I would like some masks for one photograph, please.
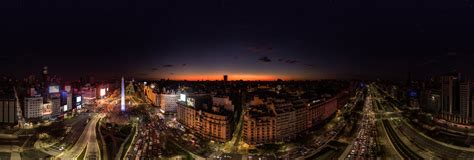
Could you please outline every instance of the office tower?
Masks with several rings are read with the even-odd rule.
[[[24,100],[24,106],[25,114],[25,118],[29,119],[30,118],[37,118],[42,116],[42,114],[43,98],[40,96],[35,96],[33,97],[26,97]]]

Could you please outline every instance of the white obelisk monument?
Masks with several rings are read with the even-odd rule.
[[[121,82],[121,111],[124,112],[126,110],[125,105],[125,92],[124,81],[124,77],[122,77]]]

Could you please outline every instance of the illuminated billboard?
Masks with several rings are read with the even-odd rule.
[[[76,108],[79,110],[82,108],[81,104],[80,106],[79,104]]]
[[[53,85],[49,86],[49,93],[58,93],[59,91],[59,87],[60,89],[59,85]]]
[[[185,103],[189,106],[190,106],[194,107],[195,105],[195,99],[193,98],[187,98],[187,103]]]
[[[77,103],[81,102],[82,98],[81,100],[81,96],[77,96],[79,97],[76,97],[76,101]]]
[[[180,101],[186,101],[186,95],[184,94],[180,94],[179,102]]]
[[[51,103],[46,103],[44,104],[43,105],[41,111],[43,116],[47,115],[51,115],[52,111],[52,108]]]
[[[100,95],[101,97],[106,95],[106,89],[100,89]]]
[[[65,89],[66,92],[70,92],[71,90],[71,86],[67,85],[66,85],[64,89]]]
[[[64,110],[62,111],[66,112],[68,108],[67,109],[67,105],[62,106],[64,107]]]

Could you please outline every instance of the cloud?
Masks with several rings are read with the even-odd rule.
[[[313,67],[315,66],[311,64],[304,64],[304,65],[312,68]]]
[[[256,53],[261,52],[261,49],[258,47],[250,47],[247,49],[251,52]]]
[[[291,64],[299,63],[299,61],[294,59],[286,59],[280,58],[279,57],[278,62],[282,62],[286,63]]]
[[[269,53],[273,51],[273,48],[271,47],[261,46],[257,46],[255,47],[249,47],[248,50],[253,53]]]
[[[292,64],[299,62],[296,60],[291,60],[289,59],[284,62]]]
[[[239,57],[238,56],[234,56],[233,59],[239,59]]]
[[[264,62],[271,62],[271,59],[266,56],[260,58],[257,60]]]
[[[422,62],[416,65],[420,66],[424,66],[434,64],[438,62],[438,60],[436,59],[430,59],[424,62]]]
[[[183,67],[187,65],[188,64],[183,63],[185,64],[182,64]]]
[[[174,75],[174,73],[172,72],[168,73],[171,75]]]
[[[457,53],[455,52],[449,52],[445,55],[450,56],[457,56]]]
[[[153,71],[159,70],[157,69],[159,68],[154,68],[156,67],[150,69]]]
[[[162,67],[173,67],[175,65],[167,64],[166,65],[162,65]]]

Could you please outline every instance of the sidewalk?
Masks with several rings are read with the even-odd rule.
[[[22,148],[16,145],[0,145],[0,152],[22,152],[23,150]]]
[[[6,134],[0,133],[0,139],[18,139],[18,136],[13,134]]]

